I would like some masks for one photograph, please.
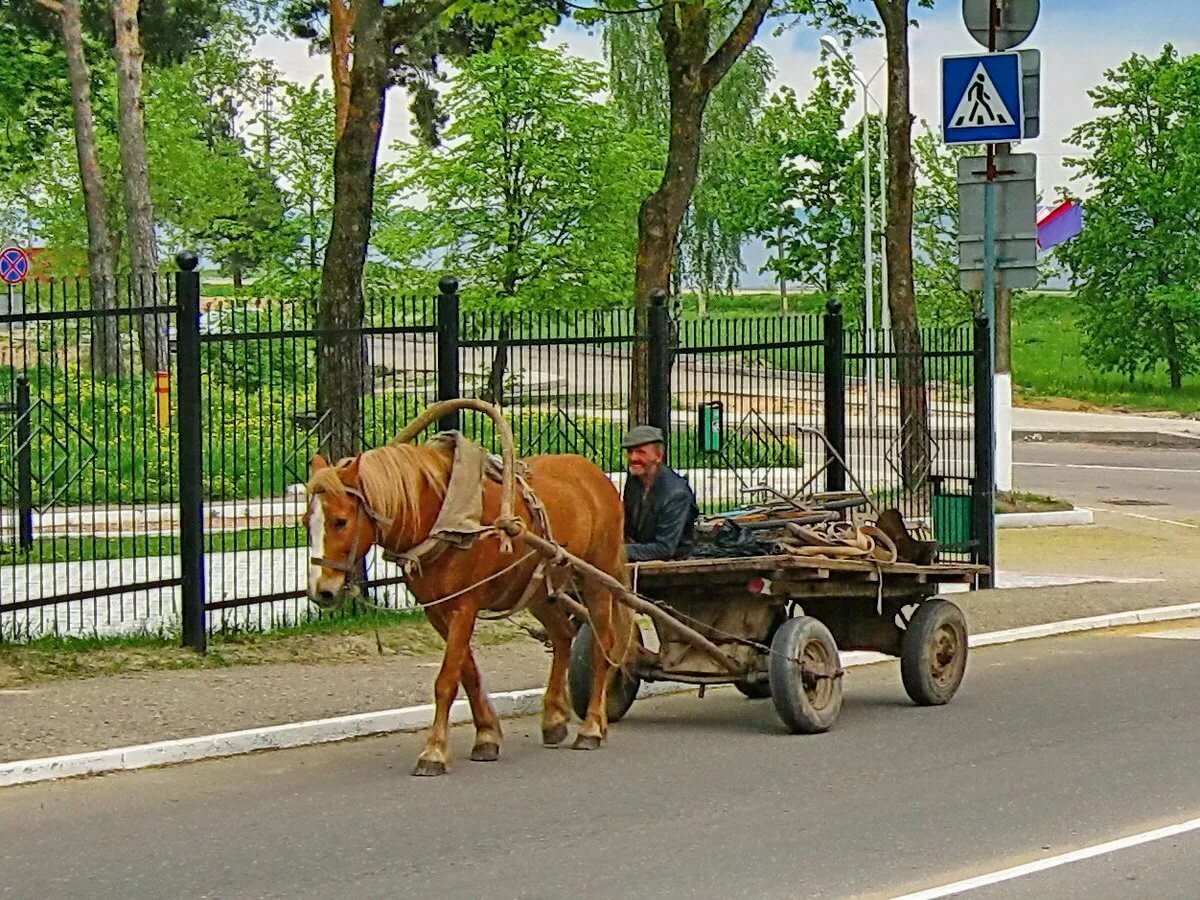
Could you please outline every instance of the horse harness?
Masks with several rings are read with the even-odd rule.
[[[481,619],[496,620],[510,618],[527,608],[539,596],[552,596],[562,591],[571,575],[571,567],[565,556],[560,553],[555,557],[540,557],[523,594],[513,607],[498,614],[489,616],[479,613]],[[346,562],[315,556],[309,558],[311,564],[343,573],[350,581],[357,581],[360,573],[357,568],[360,546],[360,530],[357,526],[364,514],[370,519],[376,530],[376,542],[381,544],[394,525],[394,520],[384,516],[374,509],[363,492],[359,488],[345,487],[345,492],[358,500],[355,521],[354,540]],[[429,538],[414,547],[402,552],[382,551],[383,559],[401,565],[403,581],[410,581],[414,574],[419,575],[423,566],[436,560],[449,548],[448,541],[436,538]],[[515,480],[536,528],[547,541],[554,542],[548,515],[543,503],[522,474],[515,474]],[[503,540],[508,534],[496,523],[485,533],[497,535]]]

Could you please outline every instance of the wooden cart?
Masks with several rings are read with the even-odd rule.
[[[634,670],[617,676],[610,688],[609,717],[613,722],[629,711],[642,681],[673,681],[702,685],[733,684],[748,698],[771,698],[782,721],[792,733],[819,733],[833,726],[842,705],[840,650],[874,651],[900,658],[902,683],[911,699],[919,705],[941,705],[952,699],[964,676],[968,652],[966,620],[956,604],[935,596],[943,584],[968,584],[987,569],[977,565],[949,563],[926,565],[786,555],[729,559],[694,559],[643,563],[630,567],[635,592],[655,602],[654,624],[659,644],[657,651],[643,651]],[[586,624],[576,640],[571,665],[572,700],[577,712],[586,709],[590,686],[592,636]]]

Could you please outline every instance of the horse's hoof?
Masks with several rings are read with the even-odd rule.
[[[573,749],[578,750],[595,750],[599,748],[601,744],[601,738],[597,736],[578,734],[573,744]]]
[[[500,748],[498,744],[492,743],[482,743],[476,745],[472,750],[469,758],[473,761],[485,762],[489,762],[498,760],[500,755]]]
[[[447,767],[445,763],[438,761],[422,759],[419,758],[412,772],[413,776],[429,777],[430,776],[440,776],[447,773]]]
[[[565,723],[549,729],[543,729],[543,744],[548,747],[556,747],[564,741],[568,734],[568,727]]]

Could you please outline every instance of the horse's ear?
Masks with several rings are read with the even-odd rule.
[[[343,483],[352,485],[357,483],[359,475],[359,467],[361,458],[361,454],[355,456],[341,468],[340,472]]]
[[[311,470],[314,474],[328,467],[328,463],[322,455],[319,453],[312,457],[310,464]]]

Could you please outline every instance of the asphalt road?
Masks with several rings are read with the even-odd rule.
[[[892,897],[1199,817],[1200,641],[1147,639],[1144,628],[976,650],[961,694],[945,708],[917,709],[903,696],[895,663],[849,671],[842,719],[827,736],[784,735],[769,701],[749,702],[726,691],[640,701],[601,751],[589,754],[540,747],[536,719],[511,720],[503,760],[490,766],[464,760],[472,735],[457,728],[454,743],[459,759],[450,777],[419,781],[408,776],[421,737],[394,737],[0,791],[0,896],[26,897],[489,897]],[[1200,878],[1200,830],[979,890],[972,897],[1195,897]]]
[[[1200,515],[1200,451],[1190,450],[1020,442],[1014,445],[1014,484],[1017,489],[1068,498],[1080,504],[1157,516],[1167,513]]]

